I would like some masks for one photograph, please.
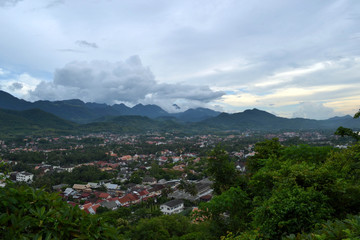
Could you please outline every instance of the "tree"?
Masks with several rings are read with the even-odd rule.
[[[213,186],[214,193],[218,195],[236,185],[238,181],[238,175],[236,171],[235,166],[230,160],[228,155],[224,149],[223,150],[219,144],[211,151],[208,157],[207,162],[207,172],[210,177],[214,181]]]
[[[210,222],[210,228],[213,234],[218,237],[222,235],[227,231],[237,232],[246,230],[248,223],[252,220],[249,216],[251,209],[251,199],[245,191],[244,191],[239,187],[232,187],[228,190],[224,192],[220,195],[214,197],[210,202],[204,203],[200,205],[200,211],[195,216],[196,218],[203,219],[208,219]]]
[[[341,137],[347,136],[351,137],[357,141],[359,141],[360,139],[360,137],[359,132],[355,132],[352,130],[348,128],[345,128],[341,126],[336,130],[335,135],[343,136]],[[359,118],[360,118],[360,109],[353,117],[354,119]]]
[[[266,141],[256,143],[255,145],[255,149],[254,149],[256,153],[253,157],[248,158],[247,163],[247,170],[252,174],[259,170],[259,169],[265,165],[265,161],[270,158],[278,158],[280,155],[281,151],[283,147],[280,143],[278,138],[274,138],[270,140],[264,140]]]
[[[176,214],[172,215],[165,215],[149,219],[141,219],[137,225],[133,227],[129,233],[129,239],[137,239],[141,240],[152,239],[160,239],[158,240],[167,239],[193,239],[196,237],[200,237],[195,239],[207,239],[206,235],[199,233],[199,229],[196,224],[192,224],[189,218]]]
[[[304,189],[300,187],[285,187],[275,191],[269,199],[264,201],[260,206],[256,208],[253,212],[254,217],[253,224],[259,227],[260,231],[265,237],[267,239],[278,239],[282,236],[294,233],[310,231],[315,224],[324,222],[329,218],[332,211],[332,209],[327,202],[328,198],[322,193],[317,191],[312,188]]]
[[[89,215],[82,211],[77,207],[72,207],[62,200],[56,193],[50,194],[41,190],[36,190],[27,186],[16,187],[9,183],[6,188],[0,188],[0,239],[119,239],[117,232],[115,228],[107,224],[101,219],[96,216]]]

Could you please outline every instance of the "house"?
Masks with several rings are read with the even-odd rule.
[[[99,198],[106,199],[111,198],[110,194],[104,192],[100,192],[100,194],[96,194]]]
[[[102,186],[98,183],[90,182],[88,182],[87,186],[91,188],[95,188],[95,189],[100,187]]]
[[[139,196],[134,193],[130,193],[121,198],[119,198],[119,201],[122,206],[128,206],[132,204],[138,203],[140,200]]]
[[[100,203],[101,206],[106,208],[110,210],[116,210],[118,207],[118,203],[117,205],[116,201],[105,201]]]
[[[75,190],[82,190],[83,191],[89,187],[87,185],[79,184],[74,184],[72,188]]]
[[[74,166],[67,166],[65,167],[60,167],[59,169],[63,171],[72,172],[74,168]]]
[[[154,185],[153,187],[148,190],[150,196],[157,196],[161,195],[163,189],[165,188],[164,185]]]
[[[77,193],[74,189],[70,188],[66,188],[64,192],[63,191],[64,196],[66,196],[73,195]]]
[[[26,182],[31,183],[33,180],[34,174],[23,171],[16,174],[16,181],[19,182]]]
[[[84,211],[89,213],[92,214],[96,214],[96,212],[97,208],[101,205],[99,204],[94,204],[94,205],[91,203],[87,203],[80,207],[80,209],[84,210]]]
[[[151,184],[156,184],[157,180],[153,177],[146,176],[145,178],[144,176],[142,183],[144,184],[153,185]]]
[[[116,184],[109,183],[105,184],[105,187],[109,190],[114,190],[119,189],[119,186]]]
[[[163,214],[168,215],[175,214],[179,213],[184,210],[184,204],[182,200],[174,199],[176,200],[172,200],[161,205],[160,204],[160,209]]]

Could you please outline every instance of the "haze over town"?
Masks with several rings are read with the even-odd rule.
[[[85,101],[111,104],[122,103],[132,106],[138,103],[158,105],[170,112],[183,111],[188,108],[205,107],[220,111],[237,112],[256,107],[280,116],[322,119],[348,114],[352,115],[357,111],[360,100],[360,57],[359,40],[360,2],[356,0],[304,1],[299,0],[291,1],[274,0],[265,2],[259,0],[225,1],[82,1],[0,0],[0,34],[2,38],[0,46],[0,89],[27,100],[60,100],[77,98]],[[175,103],[180,109],[174,108]]]

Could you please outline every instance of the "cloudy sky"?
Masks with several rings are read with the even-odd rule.
[[[87,102],[95,102],[111,104],[122,103],[132,106],[138,103],[159,105],[168,111],[177,111],[172,104],[177,104],[183,110],[200,106],[228,112],[240,112],[246,109],[257,108],[285,117],[301,117],[321,119],[348,114],[353,115],[360,107],[360,0],[216,0],[152,0],[113,1],[106,0],[0,0],[0,89],[29,101],[44,100],[80,99]]]

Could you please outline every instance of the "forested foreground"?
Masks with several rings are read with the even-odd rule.
[[[256,155],[247,159],[247,173],[238,172],[224,150],[220,147],[213,148],[207,159],[206,174],[214,180],[213,188],[215,195],[210,202],[201,203],[198,211],[187,216],[181,215],[164,216],[157,208],[130,209],[124,207],[114,211],[108,211],[92,216],[72,207],[61,200],[58,196],[24,186],[16,187],[10,185],[0,190],[0,239],[234,239],[238,240],[249,239],[360,239],[360,143],[346,149],[335,149],[331,147],[313,147],[305,145],[283,147],[276,138],[257,143],[255,147]]]

